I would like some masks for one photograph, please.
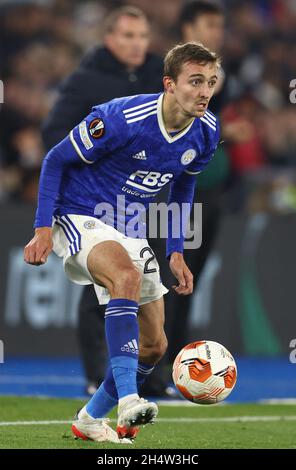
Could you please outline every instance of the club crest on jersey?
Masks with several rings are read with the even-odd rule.
[[[96,118],[91,121],[89,125],[89,132],[92,138],[98,139],[102,137],[104,135],[105,129],[104,123],[102,119],[98,118]]]
[[[188,149],[183,153],[181,158],[181,162],[183,165],[187,165],[193,161],[193,160],[196,156],[196,151],[193,149]]]

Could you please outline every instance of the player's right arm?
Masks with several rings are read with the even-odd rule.
[[[35,229],[35,235],[31,241],[27,244],[24,250],[24,260],[29,264],[38,266],[45,263],[49,254],[52,250],[53,245],[52,240],[52,227],[40,227]]]
[[[115,109],[111,101],[111,105],[106,104],[96,108],[77,126],[71,131],[69,135],[57,145],[48,153],[43,161],[39,183],[38,204],[34,226],[35,228],[35,235],[31,241],[26,245],[24,252],[24,258],[27,263],[37,265],[45,263],[49,254],[52,249],[52,235],[51,228],[55,202],[58,196],[63,174],[70,166],[77,165],[90,165],[104,157],[123,145],[129,137],[127,126],[124,116]]]
[[[37,265],[45,263],[49,254],[52,250],[52,219],[55,201],[58,194],[63,173],[68,165],[77,163],[78,158],[74,148],[68,136],[62,142],[57,145],[48,153],[43,161],[39,183],[38,204],[34,226],[35,228],[35,235],[32,239],[26,246],[24,250],[24,261],[30,264]]]

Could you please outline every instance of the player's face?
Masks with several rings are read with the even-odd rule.
[[[218,52],[220,51],[223,44],[224,36],[224,19],[223,15],[217,14],[203,14],[196,19],[193,23],[186,26],[184,32],[185,42],[192,41],[200,42],[211,50]]]
[[[208,107],[209,102],[214,93],[216,82],[217,84],[217,66],[214,64],[207,64],[203,65],[191,62],[183,64],[183,65],[180,73],[177,78],[176,82],[173,82],[172,89],[176,101],[184,114],[184,115],[194,117],[202,117],[205,113]]]
[[[146,20],[141,18],[135,18],[128,16],[121,16],[118,20],[112,32],[106,35],[105,40],[106,45],[114,56],[122,63],[131,68],[139,67],[144,63],[149,43],[149,26]]]

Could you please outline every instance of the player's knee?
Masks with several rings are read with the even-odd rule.
[[[130,267],[120,271],[117,277],[113,280],[112,284],[112,288],[113,292],[119,295],[130,297],[128,296],[133,295],[139,295],[141,286],[141,274],[136,267]]]

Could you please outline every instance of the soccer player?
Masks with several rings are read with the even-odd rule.
[[[207,108],[215,89],[219,59],[214,53],[196,42],[175,46],[165,57],[164,70],[164,93],[119,98],[93,108],[91,113],[60,143],[47,154],[42,166],[34,237],[25,247],[24,258],[27,263],[38,265],[45,263],[52,248],[63,260],[65,271],[73,282],[81,284],[94,284],[99,303],[107,304],[105,316],[105,330],[110,362],[104,381],[91,399],[78,413],[72,428],[74,435],[83,439],[129,443],[136,435],[141,424],[153,423],[158,413],[157,404],[139,398],[138,387],[146,379],[165,352],[167,344],[164,328],[164,312],[163,295],[168,291],[161,282],[158,263],[144,236],[140,238],[129,236],[129,228],[133,217],[128,210],[123,218],[121,210],[117,210],[118,196],[125,196],[125,204],[141,203],[147,208],[159,191],[166,185],[171,183],[168,203],[177,202],[182,210],[183,203],[192,203],[196,176],[212,158],[219,140],[219,126],[216,118]],[[173,236],[172,227],[174,220],[170,220],[167,250],[171,270],[179,284],[173,288],[180,295],[192,294],[193,278],[183,258],[184,235]],[[117,403],[118,407],[117,434],[107,423],[105,417]],[[106,203],[113,211],[107,210],[102,223],[96,205]]]
[[[48,116],[43,127],[43,139],[47,149],[49,150],[67,136],[73,127],[81,121],[89,112],[93,106],[106,102],[113,98],[144,93],[156,93],[162,91],[163,59],[154,54],[148,52],[150,40],[150,25],[145,13],[133,6],[125,5],[111,11],[104,20],[104,28],[102,40],[103,44],[94,48],[84,56],[80,65],[65,81],[61,87],[57,101]],[[89,395],[93,395],[104,378],[106,358],[107,354],[104,334],[105,316],[105,305],[98,305],[93,285],[86,285],[83,289],[78,308],[77,335],[80,347],[81,357],[87,379],[86,390]],[[166,395],[166,389],[158,375],[153,375],[153,388]]]

